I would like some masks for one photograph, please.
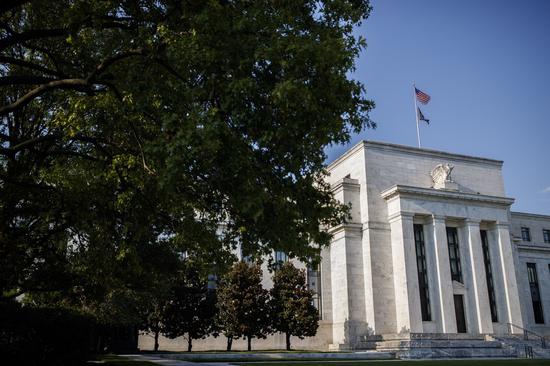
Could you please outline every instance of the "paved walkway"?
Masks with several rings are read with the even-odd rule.
[[[135,361],[145,361],[167,366],[198,366],[196,365],[205,366],[231,366],[231,364],[226,362],[204,363],[198,363],[187,361],[179,360],[164,358],[152,355],[145,355],[132,354],[128,355],[120,355],[120,356],[128,358]]]

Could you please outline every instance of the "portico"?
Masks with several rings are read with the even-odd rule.
[[[511,243],[509,238],[508,210],[514,199],[438,189],[396,185],[382,192],[381,196],[386,201],[391,232],[396,306],[396,332],[408,331],[412,333],[434,332],[439,333],[456,333],[465,330],[456,328],[460,323],[460,317],[464,316],[466,332],[474,334],[490,334],[494,332],[481,237],[482,230],[487,232],[490,262],[503,275],[492,279],[495,292],[504,293],[504,301],[500,304],[501,310],[496,323],[511,323],[522,326],[521,314],[515,272],[506,270],[514,267]],[[419,287],[418,263],[413,230],[414,224],[422,226],[428,271],[428,294],[431,317],[423,321]],[[456,248],[449,248],[448,237],[456,230],[457,236]],[[448,257],[456,250],[456,258]],[[460,299],[464,304],[455,304]],[[462,309],[465,314],[457,314]]]

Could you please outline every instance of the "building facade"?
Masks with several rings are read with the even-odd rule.
[[[336,198],[351,206],[351,217],[346,224],[330,229],[333,235],[332,244],[323,250],[320,267],[308,272],[310,284],[319,292],[316,300],[321,318],[318,336],[292,341],[295,348],[333,350],[357,348],[366,335],[403,335],[415,333],[439,333],[496,334],[521,333],[526,329],[550,336],[550,216],[511,212],[514,200],[505,195],[501,161],[378,142],[363,141],[349,150],[328,166],[328,179]],[[256,348],[272,349],[284,347],[284,336],[274,336],[254,343]],[[225,341],[219,338],[195,342],[195,349],[224,349]],[[172,343],[160,343],[163,349],[180,349]],[[139,346],[146,350],[149,341],[142,339]]]

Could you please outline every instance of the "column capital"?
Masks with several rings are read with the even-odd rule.
[[[471,226],[479,226],[481,221],[480,219],[466,218],[465,221],[466,225]]]
[[[410,212],[402,211],[400,211],[393,214],[388,217],[388,221],[391,223],[397,220],[412,220],[414,216],[414,213]]]
[[[508,228],[509,230],[510,224],[510,223],[506,221],[497,221],[495,224],[496,228]]]
[[[432,215],[432,218],[433,222],[439,221],[439,222],[443,221],[443,223],[446,219],[446,216],[442,215],[434,215],[436,214]]]

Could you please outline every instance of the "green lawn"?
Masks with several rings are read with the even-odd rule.
[[[103,365],[112,366],[158,366],[158,364],[150,362],[140,361],[134,361],[127,358],[118,356],[110,355],[107,355],[98,357],[97,361],[104,361],[104,363],[89,363],[90,366],[95,365],[99,366]]]
[[[251,366],[260,366],[264,365],[269,366],[478,366],[550,366],[550,360],[508,359],[510,360],[486,360],[466,359],[464,360],[411,360],[407,361],[395,360],[367,361],[342,361],[338,360],[330,361],[313,360],[309,361],[279,361],[244,362],[240,360],[201,360],[201,362],[229,362],[234,365]],[[159,364],[143,361],[134,361],[123,357],[111,355],[103,356],[98,359],[106,362],[101,364],[89,364],[92,365],[121,366],[153,366]],[[195,361],[199,365],[200,361]]]
[[[530,366],[550,366],[550,360],[531,360],[525,359],[503,360],[482,360],[470,359],[468,360],[420,360],[402,361],[398,360],[376,361],[316,361],[306,362],[302,361],[296,362],[282,362],[278,361],[270,362],[244,362],[238,363],[238,365],[249,366],[259,365],[280,366],[393,366],[469,366]]]

